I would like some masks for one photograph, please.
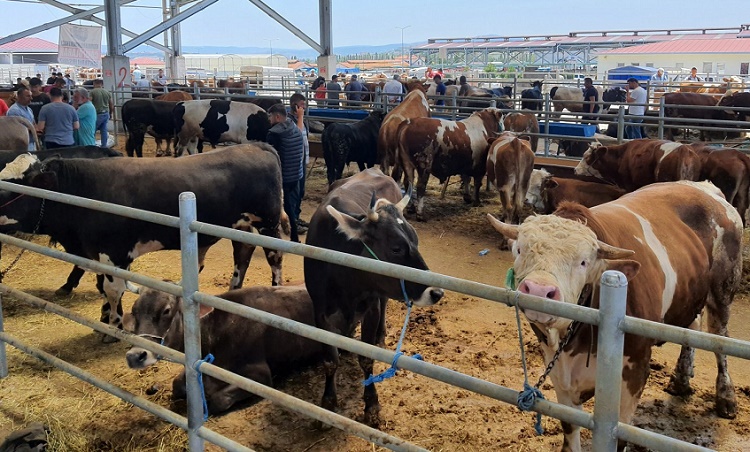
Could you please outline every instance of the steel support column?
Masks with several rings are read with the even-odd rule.
[[[319,10],[320,32],[320,44],[318,49],[317,49],[322,56],[332,55],[333,51],[332,32],[332,17],[331,0],[319,0]]]
[[[107,56],[115,56],[124,55],[125,51],[122,44],[121,23],[120,8],[117,0],[106,0],[104,5],[107,24],[106,30],[107,36]]]
[[[265,13],[307,44],[313,49],[319,52],[322,55],[329,53],[324,52],[325,46],[322,45],[324,41],[323,36],[322,16],[323,12],[322,4],[325,2],[321,0],[321,43],[318,43],[270,7],[260,0],[247,0]],[[330,0],[326,1],[329,5],[328,10],[330,13]],[[329,22],[329,30],[330,28],[330,20]]]

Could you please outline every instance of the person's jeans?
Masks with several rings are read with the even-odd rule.
[[[109,112],[105,112],[97,114],[96,125],[96,130],[100,132],[101,138],[101,147],[107,147],[108,139],[108,134],[107,125],[110,118]]]
[[[283,208],[289,218],[291,231],[290,236],[290,240],[294,242],[299,242],[299,239],[297,227],[297,212],[301,203],[301,198],[299,193],[300,181],[297,181],[289,183],[283,183]]]
[[[625,126],[625,138],[630,139],[638,139],[643,138],[641,131],[641,127],[642,119],[631,119]]]
[[[298,184],[299,184],[299,202],[296,209],[297,217],[298,221],[301,217],[301,202],[304,198],[305,194],[305,185],[306,181],[307,165],[303,164],[303,174]]]

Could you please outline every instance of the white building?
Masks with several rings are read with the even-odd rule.
[[[684,39],[647,44],[606,51],[598,53],[598,78],[605,78],[608,70],[615,68],[625,66],[663,67],[670,76],[689,72],[690,68],[697,67],[700,77],[719,79],[725,75],[740,75],[747,76],[750,72],[750,38],[731,38],[733,39],[693,40]]]
[[[188,72],[193,71],[200,71],[206,74],[221,78],[239,76],[241,66],[256,66],[279,67],[285,68],[289,65],[286,56],[275,54],[246,55],[230,54],[184,54],[185,66]]]

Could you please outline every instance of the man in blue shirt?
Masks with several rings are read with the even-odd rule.
[[[76,105],[79,121],[79,127],[76,131],[75,136],[75,144],[83,146],[96,146],[96,141],[95,137],[96,131],[97,115],[96,110],[89,98],[89,94],[86,88],[81,87],[74,90],[73,98],[75,107]]]
[[[442,77],[439,75],[435,75],[433,79],[436,84],[436,96],[445,96],[446,92],[446,86],[442,81]],[[438,99],[435,103],[435,105],[440,106],[444,106],[444,99]]]
[[[16,102],[11,106],[6,114],[8,116],[13,116],[22,117],[28,120],[33,125],[35,124],[33,112],[29,106],[32,99],[32,94],[28,87],[21,85],[16,94],[17,98]],[[32,152],[36,150],[36,137],[30,134],[29,141],[28,151]]]
[[[77,112],[72,106],[64,102],[62,90],[58,87],[53,87],[50,91],[51,102],[43,106],[39,115],[38,130],[43,131],[44,135],[45,148],[50,149],[75,145],[74,130],[79,129],[79,121]]]

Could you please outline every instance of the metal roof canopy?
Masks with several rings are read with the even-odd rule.
[[[44,3],[71,13],[71,15],[0,39],[0,45],[50,29],[75,20],[87,20],[106,27],[108,56],[121,56],[140,45],[145,44],[165,52],[171,59],[181,54],[179,23],[220,0],[162,0],[164,12],[164,21],[141,34],[137,34],[121,27],[120,7],[136,0],[104,0],[104,5],[85,10],[70,6],[55,0],[39,0],[40,3]],[[260,0],[247,0],[322,55],[331,55],[332,49],[331,0],[319,0],[320,43],[317,42]],[[164,46],[150,39],[168,31],[171,37],[171,48],[166,37]],[[192,3],[196,4],[181,12],[181,7]],[[123,34],[132,39],[123,44],[122,39]],[[106,14],[104,20],[95,15],[103,12]]]

